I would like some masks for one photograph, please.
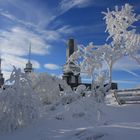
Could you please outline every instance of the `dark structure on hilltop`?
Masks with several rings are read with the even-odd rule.
[[[69,60],[69,57],[73,54],[76,49],[76,45],[75,44],[74,39],[69,39],[67,43],[68,45],[68,46],[66,50],[66,63],[63,68],[63,79],[66,80],[66,81],[71,87],[73,89],[78,86],[81,82],[80,71],[80,67],[79,69],[78,65],[75,64],[75,62]]]
[[[63,77],[62,75],[63,80],[65,80],[66,81],[68,85],[70,85],[72,89],[74,89],[79,85],[84,85],[89,89],[91,89],[91,84],[89,83],[81,83],[80,70],[80,68],[76,63],[69,59],[70,57],[74,52],[77,48],[76,47],[74,39],[69,39],[67,43],[68,47],[66,49],[66,63],[63,68]],[[111,83],[111,85],[110,89],[118,89],[117,84],[118,83]],[[103,85],[105,86],[109,85],[107,84]]]
[[[1,68],[1,62],[2,60],[0,56],[0,87],[1,89],[4,84],[4,80],[3,75]]]
[[[24,72],[27,73],[31,73],[33,71],[32,64],[30,60],[31,54],[31,45],[30,43],[29,50],[29,56],[28,61],[25,68],[24,67]]]

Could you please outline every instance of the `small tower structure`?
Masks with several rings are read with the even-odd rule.
[[[24,72],[27,73],[31,73],[33,71],[32,64],[30,60],[31,56],[31,45],[30,43],[29,50],[29,54],[28,61],[25,68],[24,67]]]
[[[2,69],[1,65],[1,61],[2,63],[1,55],[0,58],[0,87],[1,89],[4,84],[4,80],[2,71],[1,67]]]
[[[68,85],[70,85],[72,89],[73,89],[78,86],[81,82],[80,73],[80,69],[74,62],[70,62],[69,59],[69,57],[73,54],[76,49],[76,47],[74,39],[69,39],[67,45],[68,43],[68,47],[66,49],[66,63],[63,68],[63,74],[62,78],[66,81]]]

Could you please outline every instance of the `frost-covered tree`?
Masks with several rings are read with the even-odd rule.
[[[87,47],[83,46],[84,45],[79,46],[78,50],[72,55],[71,54],[70,60],[74,61],[76,60],[80,67],[82,73],[85,73],[91,76],[92,82],[92,87],[96,87],[94,89],[98,86],[97,83],[99,84],[98,80],[107,75],[104,72],[104,76],[101,76],[100,73],[101,73],[100,69],[102,69],[103,65],[103,63],[106,63],[108,67],[109,75],[109,84],[111,87],[112,79],[112,70],[113,66],[116,62],[116,61],[124,56],[129,55],[139,63],[140,63],[139,51],[140,49],[140,35],[136,33],[135,26],[134,28],[133,24],[140,19],[140,17],[135,14],[132,6],[128,4],[126,4],[120,8],[116,5],[115,10],[110,11],[108,8],[107,11],[102,13],[105,14],[104,20],[105,18],[106,26],[107,24],[106,30],[109,34],[107,41],[109,41],[109,43],[95,48],[91,42]],[[99,72],[99,77],[99,78],[96,77],[97,73],[95,72]],[[94,79],[99,79],[97,80]]]
[[[111,43],[117,44],[115,43],[120,44],[122,44],[122,42],[126,34],[132,32],[134,28],[134,26],[132,26],[134,22],[138,21],[139,17],[140,16],[136,16],[136,14],[135,14],[132,6],[128,4],[124,4],[126,5],[122,6],[120,10],[118,6],[116,6],[114,11],[109,11],[111,10],[107,9],[107,13],[103,12],[104,15],[105,13],[105,17],[104,17],[106,24],[107,25],[106,30],[109,34],[109,37],[106,39],[112,38],[113,42]],[[119,47],[121,47],[120,45]],[[124,45],[123,47],[125,47]]]
[[[122,55],[128,55],[135,59],[135,60],[139,61],[137,56],[136,58],[135,55],[138,51],[140,48],[140,35],[136,33],[136,27],[132,25],[140,19],[140,15],[136,15],[134,12],[133,6],[129,5],[130,4],[126,4],[120,8],[120,10],[118,6],[115,7],[115,10],[111,11],[108,9],[107,8],[107,13],[103,12],[104,15],[105,13],[105,17],[104,18],[107,26],[106,28],[106,32],[110,33],[107,39],[107,41],[110,37],[112,39],[111,43],[111,47],[114,48],[116,49],[114,50],[118,50],[124,54]]]
[[[105,44],[104,46],[100,48],[100,52],[101,50],[103,54],[103,58],[106,65],[107,63],[109,74],[109,84],[111,87],[112,79],[112,72],[113,66],[116,62],[117,60],[123,57],[123,53],[122,53],[121,49],[117,49],[116,47],[112,47],[109,45]]]
[[[105,81],[103,81],[104,80],[96,77],[100,76],[100,73],[103,66],[103,60],[104,62],[102,49],[98,48],[93,45],[93,43],[88,43],[90,44],[85,47],[83,45],[79,46],[77,51],[72,54],[69,59],[71,60],[69,61],[76,61],[76,59],[78,64],[79,64],[81,71],[81,73],[87,74],[87,76],[91,77],[91,79],[92,83],[91,81],[92,94],[93,92],[95,96],[99,96],[97,94],[100,94],[100,92],[98,93],[96,92],[100,90],[96,90],[96,88],[100,86],[101,83],[105,84]],[[102,80],[102,83],[101,81],[97,81],[97,80]],[[96,78],[96,82],[95,81]],[[105,75],[104,76],[105,78]]]
[[[94,79],[94,72],[95,70],[100,68],[102,67],[102,63],[103,59],[102,58],[102,54],[99,50],[99,49],[94,47],[93,43],[89,43],[89,45],[87,45],[84,49],[84,54],[82,62],[80,63],[81,69],[82,72],[85,73],[87,73],[90,77],[91,75],[92,83]]]
[[[5,89],[1,91],[0,96],[0,132],[3,132],[12,131],[24,126],[28,125],[30,123],[34,120],[38,118],[41,114],[41,105],[39,100],[32,88],[29,80],[25,74],[20,71],[22,70],[14,68],[9,80],[6,81],[10,84]]]
[[[109,44],[105,44],[103,48],[104,58],[107,63],[109,67],[109,72],[110,82],[109,82],[111,85],[112,77],[112,68],[114,64],[116,61],[124,56],[129,55],[139,63],[140,60],[136,54],[138,51],[140,47],[140,35],[136,33],[135,26],[134,28],[133,24],[140,19],[140,16],[138,16],[135,14],[132,6],[128,4],[126,4],[120,8],[120,10],[118,6],[115,7],[115,10],[111,11],[108,8],[106,13],[104,12],[102,13],[106,15],[105,16],[104,18],[106,23],[106,32],[110,33],[107,39],[107,40],[111,39],[111,43],[108,45]]]
[[[105,71],[101,71],[100,74],[98,74],[95,78],[94,83],[95,89],[94,87],[95,92],[94,92],[96,96],[94,97],[96,97],[96,101],[99,103],[103,103],[104,102],[104,98],[106,94],[106,92],[110,89],[110,85],[105,83],[107,82],[105,81],[108,81],[108,73]]]

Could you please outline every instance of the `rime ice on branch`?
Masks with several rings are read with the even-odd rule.
[[[109,33],[107,40],[110,43],[96,47],[95,47],[90,43],[87,47],[83,46],[84,45],[79,46],[78,50],[69,58],[72,60],[78,60],[76,61],[80,64],[81,72],[82,72],[86,73],[92,77],[92,85],[93,83],[94,77],[93,73],[98,69],[98,70],[103,67],[103,63],[106,63],[108,67],[109,75],[108,74],[109,81],[109,85],[111,85],[112,81],[112,70],[113,66],[116,61],[124,56],[129,56],[136,60],[140,65],[139,48],[140,50],[140,35],[136,33],[136,27],[133,26],[134,23],[140,19],[140,15],[135,14],[132,6],[128,4],[126,4],[120,8],[116,5],[115,10],[111,11],[108,8],[107,11],[102,13],[105,14],[104,20],[105,18],[106,26],[107,26],[105,31]],[[111,41],[108,40],[110,39]]]
[[[11,83],[8,87],[1,91],[0,98],[0,133],[3,132],[8,132],[13,131],[19,128],[27,125],[32,122],[32,121],[37,119],[40,115],[40,111],[41,111],[40,105],[41,105],[37,94],[35,94],[35,92],[31,86],[31,81],[28,79],[26,74],[21,72],[21,70],[14,67],[13,72],[12,72],[9,80],[6,81],[9,83]]]
[[[105,17],[104,17],[106,24],[106,32],[110,33],[109,34],[109,37],[106,39],[112,38],[112,42],[111,43],[112,47],[117,47],[123,51],[124,55],[128,55],[133,56],[133,53],[137,51],[140,47],[140,35],[138,34],[136,34],[136,27],[132,25],[140,19],[140,15],[136,15],[134,12],[133,6],[132,6],[128,4],[124,4],[126,5],[122,6],[120,10],[118,6],[116,6],[114,11],[109,11],[111,10],[107,9],[107,13],[103,12],[101,13],[105,14]]]
[[[132,25],[134,24],[134,23],[140,20],[140,15],[136,15],[136,13],[134,13],[134,10],[132,6],[128,4],[124,4],[126,5],[122,6],[120,10],[119,10],[118,6],[116,6],[114,11],[109,11],[111,10],[107,9],[107,13],[103,12],[104,15],[105,13],[105,17],[104,18],[107,26],[105,31],[109,33],[109,37],[106,39],[112,38],[111,47],[113,51],[115,54],[112,53],[113,59],[114,57],[118,59],[122,56],[129,56],[135,60],[140,64],[140,57],[139,53],[140,47],[140,34],[137,34],[136,31],[136,27]],[[111,64],[110,66],[110,72],[112,71]],[[118,56],[118,58],[116,57],[117,56]]]

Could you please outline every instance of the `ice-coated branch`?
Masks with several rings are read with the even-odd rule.
[[[122,55],[133,56],[133,52],[134,53],[140,49],[140,34],[136,34],[136,27],[133,26],[133,25],[135,22],[140,20],[140,15],[137,15],[134,11],[133,6],[129,5],[130,4],[126,4],[120,8],[117,6],[116,5],[115,10],[111,11],[108,8],[107,11],[102,13],[106,16],[104,17],[106,24],[106,32],[110,33],[107,39],[112,38],[111,47],[115,49],[113,50],[119,50],[117,51],[124,54]]]
[[[118,6],[116,6],[114,11],[111,11],[107,10],[107,12],[103,12],[101,13],[105,14],[104,20],[105,20],[107,26],[105,31],[109,33],[109,38],[108,36],[107,41],[110,37],[111,38],[114,40],[112,41],[119,42],[117,41],[121,42],[121,40],[124,35],[128,29],[129,28],[131,27],[132,29],[134,28],[133,23],[139,20],[139,16],[135,16],[137,15],[135,14],[132,6],[128,4],[124,4],[126,5],[122,6],[120,10],[119,10]]]

